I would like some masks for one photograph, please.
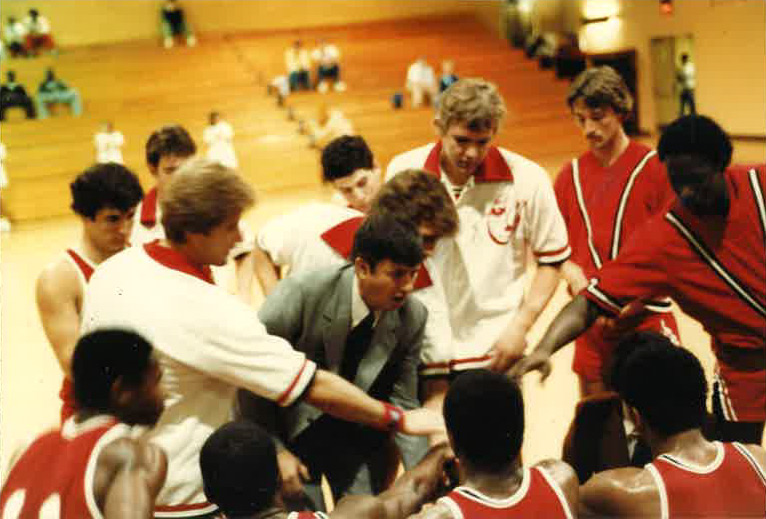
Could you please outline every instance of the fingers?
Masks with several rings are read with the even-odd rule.
[[[514,364],[510,369],[506,371],[506,376],[514,380],[515,382],[520,383],[522,376],[526,373],[527,369],[527,362],[526,357],[522,357],[519,361]]]
[[[405,412],[401,432],[407,434],[421,436],[442,433],[446,430],[443,417],[438,413],[430,409],[421,408]]]
[[[525,350],[527,345],[525,340],[521,340],[520,346],[512,348],[503,348],[502,345],[497,344],[493,346],[489,353],[490,360],[489,369],[499,372],[506,372],[514,365],[520,361],[524,357],[523,353]]]
[[[310,481],[310,474],[307,467],[296,456],[285,450],[278,453],[278,460],[282,482],[282,493],[286,496],[294,498],[303,494],[303,481]]]
[[[536,369],[541,372],[540,379],[540,383],[544,383],[545,381],[551,373],[552,370],[550,362],[546,360]]]
[[[297,473],[293,473],[290,477],[283,477],[283,481],[282,490],[283,494],[289,497],[298,497],[302,494],[303,490],[303,486],[301,481]]]
[[[298,466],[298,474],[302,482],[306,482],[310,480],[310,473],[306,465],[299,461]]]

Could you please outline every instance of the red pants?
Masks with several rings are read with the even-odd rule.
[[[586,332],[576,339],[572,370],[587,382],[599,382],[605,380],[605,371],[611,368],[611,357],[614,349],[619,342],[619,338],[605,337],[603,327],[595,322]],[[655,331],[670,338],[674,343],[678,343],[678,330],[676,320],[671,312],[652,312],[634,329],[638,331]]]

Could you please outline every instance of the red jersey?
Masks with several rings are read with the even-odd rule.
[[[571,259],[583,269],[585,275],[589,277],[608,260],[614,259],[630,235],[651,216],[661,211],[675,196],[668,180],[667,174],[655,151],[637,142],[630,141],[628,147],[612,166],[602,167],[591,150],[563,167],[556,178],[554,188],[558,204],[566,224],[572,251]]]
[[[96,464],[102,448],[116,439],[127,435],[130,429],[127,425],[119,423],[112,417],[100,415],[78,424],[71,418],[59,429],[40,436],[27,448],[12,468],[0,493],[0,516],[14,518],[54,517],[68,519],[102,518],[93,493]]]
[[[714,461],[705,467],[691,466],[680,460],[669,455],[659,455],[647,468],[654,479],[660,494],[661,512],[662,519],[685,518],[763,518],[766,513],[766,474],[749,451],[739,443],[716,443],[718,453]]]
[[[558,175],[554,186],[557,200],[566,224],[572,249],[572,259],[590,279],[605,262],[615,258],[632,233],[654,215],[662,211],[675,197],[666,172],[655,151],[640,143],[630,141],[626,149],[611,166],[603,167],[591,150],[564,166]],[[596,324],[576,339],[572,369],[587,381],[603,380],[603,370],[610,365],[609,359],[616,344],[616,339],[605,336],[603,327]],[[635,327],[639,330],[652,330],[668,336],[674,343],[678,343],[678,331],[674,316],[670,312],[670,301],[666,299],[653,302],[650,308],[659,312],[648,316]]]
[[[464,486],[458,487],[442,498],[437,501],[443,504],[452,512],[454,519],[541,519],[572,518],[573,514],[565,497],[563,491],[545,470],[540,467],[534,467],[530,469],[524,469],[524,475],[520,486],[516,492],[507,498],[502,499],[490,498],[473,489]]]
[[[665,296],[671,296],[684,312],[700,322],[712,338],[720,369],[733,402],[732,420],[761,421],[766,418],[766,375],[765,371],[735,374],[738,370],[727,365],[719,353],[722,346],[766,351],[766,207],[763,200],[766,189],[766,166],[752,168],[732,167],[724,173],[731,205],[727,216],[698,218],[675,200],[663,214],[655,216],[634,234],[619,256],[596,273],[595,280],[585,292],[586,297],[609,313],[617,314],[625,303],[635,299],[645,300]],[[748,377],[746,384],[753,390],[737,388],[732,376]]]
[[[76,407],[73,386],[71,380],[65,376],[59,394],[62,404],[60,415],[61,422],[62,424],[75,413]],[[90,279],[95,269],[95,265],[90,261],[79,253],[72,249],[66,249],[67,258],[71,261],[78,272],[83,289]]]

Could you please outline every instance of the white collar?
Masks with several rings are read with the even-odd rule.
[[[464,193],[475,185],[474,175],[471,175],[466,182],[466,183],[461,186],[459,186],[451,182],[448,176],[442,167],[440,165],[440,180],[444,185],[453,201],[453,202],[457,203],[457,200],[455,198],[455,192],[456,188],[460,188],[460,199]]]
[[[351,306],[351,325],[350,329],[352,329],[358,325],[371,311],[364,301],[361,296],[359,288],[359,281],[355,272],[354,274],[352,283]],[[376,325],[380,316],[380,312],[375,312],[374,325]]]

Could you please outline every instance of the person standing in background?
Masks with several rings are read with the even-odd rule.
[[[680,95],[679,99],[680,103],[679,116],[685,115],[687,105],[689,108],[689,114],[696,115],[695,97],[694,92],[696,85],[696,72],[695,67],[687,53],[681,54],[681,64],[677,73],[677,81],[680,91]]]
[[[122,164],[124,163],[121,149],[124,144],[124,139],[123,134],[119,131],[114,129],[112,121],[105,121],[100,131],[95,134],[94,141],[96,152],[96,163],[105,163],[112,162]]]
[[[219,162],[224,165],[233,169],[238,169],[238,162],[232,141],[234,134],[233,128],[229,123],[222,119],[220,113],[216,111],[209,112],[209,123],[203,133],[203,141],[207,147],[207,152],[206,156],[210,160]]]

